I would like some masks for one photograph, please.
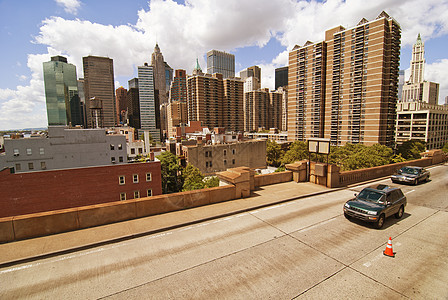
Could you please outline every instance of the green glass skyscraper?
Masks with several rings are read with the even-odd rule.
[[[75,65],[67,63],[67,58],[60,56],[51,57],[51,61],[43,63],[44,79],[46,100],[48,123],[49,126],[56,125],[83,125],[82,121],[80,101],[78,93],[78,86],[76,69]]]

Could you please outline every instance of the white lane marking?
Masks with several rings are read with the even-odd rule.
[[[407,192],[404,194],[408,194],[414,192],[415,192],[414,188],[413,190]]]
[[[298,231],[302,232],[305,232],[315,228],[329,223],[335,220],[335,218],[334,218],[327,220],[310,226],[305,228],[301,230]]]
[[[380,253],[371,260],[363,264],[366,267],[370,267],[373,263],[377,261],[383,257],[384,257],[384,254],[382,253]],[[402,245],[400,242],[396,242],[398,243],[393,243],[394,245],[398,247]],[[387,248],[387,245],[386,246]]]

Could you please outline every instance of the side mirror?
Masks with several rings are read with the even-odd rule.
[[[355,198],[358,194],[356,193],[354,193]]]

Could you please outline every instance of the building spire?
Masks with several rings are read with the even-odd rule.
[[[418,45],[421,45],[422,44],[422,40],[419,32],[418,35],[416,44]]]
[[[198,75],[203,74],[202,70],[199,64],[198,57],[196,60],[196,65],[194,69],[193,70],[193,75]]]

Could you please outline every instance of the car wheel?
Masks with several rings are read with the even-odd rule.
[[[385,219],[385,215],[383,213],[379,218],[375,224],[375,226],[377,229],[381,229],[383,227]]]
[[[400,219],[403,215],[404,211],[404,207],[403,205],[401,206],[400,207],[398,211],[394,216],[396,217],[394,218]]]
[[[351,218],[349,215],[344,212],[344,217],[348,220],[352,219]]]

